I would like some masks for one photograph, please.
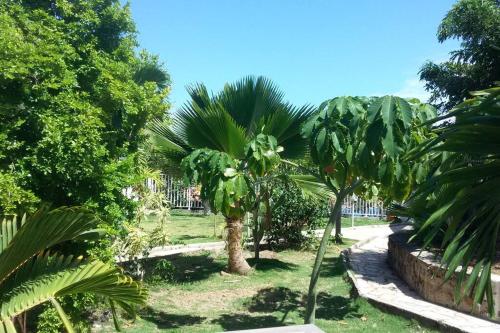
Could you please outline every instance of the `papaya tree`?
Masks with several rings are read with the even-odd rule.
[[[303,135],[308,141],[312,160],[317,166],[316,178],[335,194],[335,202],[318,249],[311,277],[308,294],[305,323],[314,323],[318,281],[322,261],[326,251],[329,239],[336,222],[340,220],[342,204],[347,195],[357,192],[364,192],[368,189],[383,191],[385,197],[401,201],[407,197],[415,183],[422,182],[427,174],[427,165],[423,162],[409,164],[403,160],[403,155],[425,139],[428,128],[420,125],[436,115],[434,108],[415,100],[408,100],[393,96],[377,97],[338,97],[322,103],[317,114],[313,115],[303,126]],[[335,235],[338,241],[342,235],[338,226]]]

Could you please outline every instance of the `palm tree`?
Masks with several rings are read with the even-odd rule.
[[[281,156],[288,158],[302,157],[307,152],[307,145],[300,132],[301,124],[313,113],[314,108],[307,105],[300,107],[296,107],[284,101],[282,92],[268,79],[261,77],[254,77],[250,76],[231,84],[227,84],[221,92],[214,96],[210,96],[205,86],[200,84],[188,89],[192,100],[182,107],[173,118],[171,126],[167,126],[160,122],[153,122],[150,127],[152,140],[156,147],[163,152],[173,161],[173,165],[180,165],[181,160],[197,149],[209,149],[226,154],[235,160],[244,160],[246,155],[248,143],[255,139],[259,134],[275,138],[278,146],[285,148]],[[241,228],[229,228],[231,219],[227,219],[229,231],[238,230],[238,234],[231,237],[234,241],[228,238],[229,249],[234,248],[236,240],[241,239]],[[258,179],[259,189],[265,190],[264,177],[253,177]],[[269,198],[265,193],[257,196],[258,200]],[[270,220],[270,214],[265,214],[266,218]],[[269,207],[269,203],[265,202],[264,206]],[[259,207],[258,201],[253,207]],[[230,264],[229,267],[239,266]]]
[[[445,278],[450,279],[458,270],[456,296],[458,302],[465,296],[473,295],[474,305],[481,304],[486,296],[490,313],[494,312],[491,281],[491,271],[500,242],[500,87],[497,87],[474,93],[475,98],[463,102],[446,115],[433,119],[431,123],[440,124],[434,130],[436,137],[423,143],[409,155],[412,160],[419,160],[424,155],[429,155],[439,162],[438,167],[425,183],[421,185],[404,206],[395,206],[392,211],[415,218],[417,232],[415,237],[421,239],[425,248],[430,244],[440,246],[445,250],[442,259],[447,271]],[[462,267],[474,267],[470,272]]]
[[[30,216],[25,215],[22,219],[12,218],[4,218],[0,224],[0,333],[16,333],[16,322],[22,331],[26,332],[26,311],[37,305],[50,301],[57,311],[68,332],[74,332],[72,325],[57,299],[64,296],[82,293],[91,293],[108,298],[114,317],[116,303],[129,313],[133,313],[133,305],[144,304],[146,299],[146,290],[121,272],[115,265],[102,262],[98,260],[60,254],[49,249],[64,242],[94,239],[100,232],[94,228],[97,223],[96,218],[89,212],[81,208],[62,208],[52,210],[42,209]],[[115,327],[119,328],[115,317]]]

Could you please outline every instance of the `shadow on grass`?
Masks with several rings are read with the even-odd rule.
[[[194,255],[179,256],[172,259],[172,263],[175,268],[175,281],[180,283],[185,282],[193,282],[203,280],[209,278],[213,274],[218,273],[225,268],[225,264],[214,260],[209,253],[202,253],[204,254]]]
[[[181,241],[185,241],[195,239],[205,239],[210,237],[203,235],[198,235],[192,236],[194,235],[189,235],[183,234],[185,235],[176,235],[176,240]]]
[[[321,277],[328,277],[341,276],[345,274],[346,273],[346,269],[343,262],[341,257],[339,256],[337,257],[325,257],[322,264],[321,269]]]
[[[261,258],[260,259],[250,258],[251,259],[247,259],[247,262],[258,271],[281,270],[292,270],[297,269],[298,265],[291,263],[281,261],[277,259]]]
[[[178,328],[198,324],[202,322],[206,319],[205,317],[197,316],[175,314],[171,314],[161,311],[159,311],[151,307],[147,307],[139,311],[139,314],[142,319],[150,322],[156,325],[158,329],[165,329]]]
[[[318,294],[317,303],[316,318],[328,320],[341,320],[347,318],[359,318],[363,316],[359,311],[359,306],[355,304],[353,299],[346,297],[332,295],[322,292]]]
[[[249,312],[256,312],[267,313],[282,312],[279,319],[276,315],[275,318],[279,323],[284,323],[286,318],[290,312],[300,312],[302,316],[304,315],[307,295],[297,291],[284,287],[279,287],[275,288],[267,288],[259,290],[257,294],[244,304]],[[355,304],[353,298],[331,295],[324,292],[318,293],[317,303],[316,318],[328,320],[341,320],[348,317],[353,318],[359,318],[363,315],[359,313],[359,306]]]
[[[269,313],[278,311],[284,313],[278,322],[283,323],[290,311],[295,311],[304,307],[304,302],[302,293],[290,289],[285,287],[278,287],[276,288],[267,288],[259,290],[257,294],[250,299],[245,305],[250,312],[264,312]]]
[[[254,329],[272,327],[281,326],[282,322],[275,317],[271,315],[256,316],[252,316],[247,314],[236,313],[234,314],[223,314],[218,318],[213,320],[212,323],[220,324],[225,330]]]

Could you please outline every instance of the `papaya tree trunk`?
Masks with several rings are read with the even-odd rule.
[[[343,243],[342,242],[341,225],[341,212],[336,216],[335,225],[335,242],[339,244]]]
[[[228,270],[230,273],[234,273],[242,275],[246,275],[251,269],[244,256],[242,244],[242,232],[243,226],[241,218],[226,218],[227,229],[228,231],[227,235],[228,251],[229,256],[228,261]]]
[[[328,246],[328,242],[338,217],[341,213],[341,207],[345,196],[343,191],[340,191],[336,199],[334,207],[330,213],[329,220],[326,226],[317,252],[310,281],[307,299],[305,319],[305,324],[313,324],[315,320],[315,316],[317,297],[317,284],[320,274],[321,265]]]
[[[253,212],[253,232],[254,254],[254,258],[259,260],[260,256],[260,243],[261,239],[260,235],[261,233],[260,231],[262,227],[260,224],[259,217],[259,211],[257,207]]]

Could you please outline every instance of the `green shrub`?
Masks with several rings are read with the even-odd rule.
[[[303,232],[311,231],[317,228],[322,217],[328,215],[328,206],[326,202],[319,202],[310,198],[304,197],[299,189],[294,185],[290,183],[278,183],[273,187],[272,198],[272,222],[267,234],[270,243],[275,246],[281,244],[285,246],[298,247],[308,246],[314,238],[304,235]]]
[[[156,262],[150,276],[146,279],[149,283],[154,284],[162,282],[175,282],[175,267],[169,260],[165,259],[161,259]]]

